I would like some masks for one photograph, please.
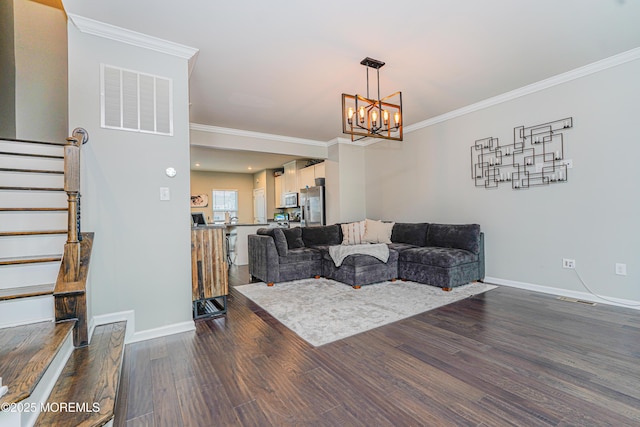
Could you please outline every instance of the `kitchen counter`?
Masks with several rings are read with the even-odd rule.
[[[237,224],[225,224],[229,241],[229,252],[232,264],[239,265],[248,265],[248,235],[252,234],[256,234],[258,229],[268,227],[270,225],[266,223],[262,224],[244,224],[241,223]]]
[[[198,225],[192,226],[192,229],[198,229],[217,228],[226,228],[224,224],[211,224],[207,225]]]

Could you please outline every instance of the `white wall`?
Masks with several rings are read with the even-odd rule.
[[[325,192],[327,211],[327,224],[342,222],[358,221],[365,218],[365,151],[364,146],[340,141],[328,147],[328,158],[325,163],[326,185]]]
[[[640,59],[624,64],[407,134],[404,142],[379,142],[366,148],[367,216],[404,221],[422,221],[448,223],[479,223],[485,233],[486,273],[489,277],[576,292],[586,292],[573,270],[562,269],[562,258],[575,258],[578,272],[593,291],[601,295],[640,302],[640,246],[636,243],[640,232],[640,167],[640,130],[637,113],[640,100]],[[477,139],[491,136],[500,138],[501,143],[512,142],[513,128],[522,125],[534,125],[571,116],[575,127],[565,133],[565,157],[575,161],[567,183],[516,191],[506,188],[491,190],[475,187],[470,172],[470,148]],[[627,263],[628,277],[614,275],[615,262]]]
[[[2,1],[0,4],[0,27],[3,27],[0,36],[0,136],[7,138],[15,138],[15,63],[14,40],[14,26],[13,5],[13,1]]]
[[[83,148],[82,195],[83,230],[96,232],[90,278],[92,312],[97,316],[135,309],[135,326],[137,332],[191,322],[190,204],[190,184],[188,102],[188,65],[185,59],[82,33],[70,23],[68,27],[69,53],[69,128],[82,126],[89,132],[90,140]],[[174,136],[170,137],[105,129],[100,128],[100,66],[102,62],[107,64],[173,79]],[[171,201],[159,201],[159,187],[170,187]],[[165,175],[165,169],[170,166],[177,170],[177,176],[170,178]]]
[[[68,136],[67,79],[67,50],[66,17],[62,10],[33,1],[23,0],[14,0],[15,52],[15,116],[16,138],[29,140],[62,141]]]

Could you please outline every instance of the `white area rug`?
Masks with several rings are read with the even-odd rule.
[[[320,278],[277,283],[272,288],[261,282],[234,287],[241,293],[253,301],[286,326],[312,345],[318,346],[350,336],[430,310],[492,289],[496,286],[479,283],[473,283],[455,288],[447,293],[437,287],[406,281],[386,282],[365,286],[357,290],[349,286],[332,280]]]

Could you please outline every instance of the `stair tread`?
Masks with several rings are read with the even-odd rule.
[[[53,187],[34,187],[30,186],[28,187],[6,186],[0,186],[0,190],[7,190],[28,191],[58,191],[63,192],[65,188]]]
[[[0,138],[0,142],[15,142],[20,143],[35,144],[46,145],[63,146],[67,144],[64,142],[43,141],[29,140],[22,139],[8,138]]]
[[[10,208],[0,207],[0,212],[28,212],[35,211],[33,212],[64,211],[68,211],[68,207],[16,207]]]
[[[20,236],[37,235],[61,234],[67,234],[67,230],[36,230],[32,231],[22,231],[4,232],[0,232],[0,237]]]
[[[2,151],[1,150],[0,155],[12,156],[27,157],[34,157],[39,158],[56,159],[63,160],[64,156],[60,155],[40,154],[30,153],[10,152]]]
[[[39,381],[65,340],[72,331],[74,322],[63,322],[59,323],[47,322],[41,322],[28,325],[0,329],[0,365],[2,369],[3,385],[9,386],[9,392],[0,398],[0,403],[16,403],[30,396]]]
[[[0,301],[23,298],[37,296],[48,295],[52,295],[56,283],[46,283],[48,284],[43,284],[24,286],[13,288],[0,289]]]
[[[0,168],[1,173],[2,172],[10,172],[31,173],[56,174],[64,174],[64,171],[56,170],[35,169],[13,168]]]
[[[34,263],[53,262],[62,260],[62,255],[58,254],[53,254],[51,255],[27,256],[20,257],[0,258],[0,265],[8,265],[29,264]]]
[[[75,349],[59,377],[49,397],[48,402],[75,402],[81,405],[85,404],[90,410],[74,412],[70,411],[41,413],[36,424],[40,426],[99,426],[103,425],[113,418],[117,391],[120,378],[126,326],[126,322],[117,322],[96,327],[90,344],[86,347]],[[99,410],[93,413],[93,409],[96,402],[99,406]]]

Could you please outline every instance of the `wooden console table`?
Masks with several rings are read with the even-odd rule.
[[[192,226],[191,238],[193,318],[196,319],[221,315],[226,313],[227,309],[228,279],[228,268],[225,251],[225,226],[210,225],[212,226]]]

